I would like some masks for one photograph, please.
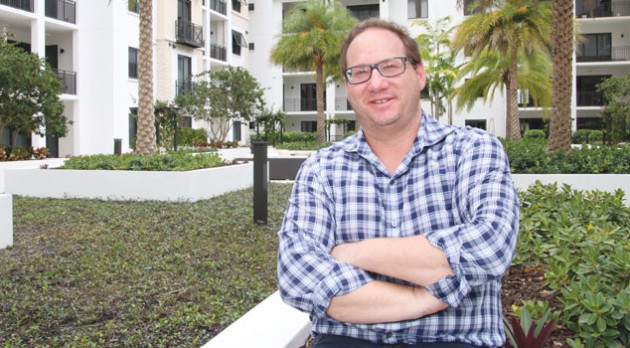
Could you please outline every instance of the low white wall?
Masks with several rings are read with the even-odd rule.
[[[232,324],[201,348],[247,348],[251,347],[270,348],[298,348],[302,346],[310,333],[310,322],[308,314],[299,311],[283,303],[277,291]]]
[[[525,191],[531,185],[538,181],[544,184],[558,183],[558,188],[565,184],[570,185],[573,190],[586,191],[597,190],[609,192],[613,192],[619,189],[624,190],[624,204],[630,207],[630,174],[514,174],[512,175],[516,188]]]
[[[197,201],[214,197],[228,192],[253,186],[253,163],[235,165],[182,172],[131,171],[39,169],[5,169],[5,191],[10,194],[33,197],[106,199],[115,200]]]
[[[39,168],[43,166],[50,168],[55,168],[61,166],[65,162],[66,158],[53,158],[51,159],[39,160],[17,161],[4,161],[0,162],[0,193],[4,193],[4,171],[7,169],[32,169]]]
[[[13,227],[12,204],[12,196],[8,194],[0,194],[0,249],[2,249],[13,245]]]

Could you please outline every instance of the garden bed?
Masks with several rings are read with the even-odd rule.
[[[10,194],[30,197],[49,198],[78,198],[120,200],[195,201],[211,198],[232,191],[246,188],[253,185],[253,163],[247,163],[219,167],[180,172],[146,171],[33,169],[4,169],[5,192]]]

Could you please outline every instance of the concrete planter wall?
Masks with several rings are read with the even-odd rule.
[[[2,249],[13,245],[13,230],[12,207],[12,196],[8,194],[0,194],[0,249]]]
[[[182,172],[120,171],[94,170],[27,169],[5,169],[4,174],[5,186],[5,192],[10,194],[33,197],[106,199],[111,200],[148,200],[171,201],[196,201],[210,198],[232,191],[253,186],[253,163],[242,164]]]

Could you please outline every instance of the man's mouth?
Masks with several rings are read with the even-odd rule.
[[[373,101],[373,103],[377,104],[381,104],[385,103],[390,99],[381,99]]]

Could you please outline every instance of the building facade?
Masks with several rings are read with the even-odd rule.
[[[138,79],[137,68],[138,32],[139,22],[137,7],[124,0],[0,0],[0,29],[28,50],[46,58],[65,85],[60,97],[65,107],[65,114],[72,122],[68,135],[62,138],[30,136],[20,138],[21,143],[37,147],[46,146],[57,157],[114,152],[116,145],[123,152],[131,151],[136,126],[129,110],[137,106]],[[316,131],[315,72],[289,72],[270,62],[270,51],[281,35],[283,18],[296,0],[153,0],[154,95],[156,100],[171,102],[177,95],[191,88],[190,78],[199,73],[222,68],[228,65],[246,67],[265,90],[265,100],[272,111],[283,111],[287,116],[286,131]],[[600,128],[603,99],[596,90],[596,84],[611,76],[622,76],[630,73],[630,0],[575,0],[575,14],[585,39],[576,48],[574,63],[574,80],[572,116],[574,130],[584,128]],[[456,6],[457,0],[340,0],[358,18],[378,17],[388,19],[407,27],[414,37],[422,31],[413,21],[425,19],[432,23],[449,15],[454,26],[465,18],[464,9]],[[484,102],[481,98],[470,111],[465,110],[453,112],[452,124],[481,127],[500,136],[505,136],[505,96],[498,93],[492,101]],[[341,138],[346,131],[354,129],[354,113],[347,100],[343,81],[329,80],[325,87],[325,112],[327,120],[342,119],[348,122],[344,125],[331,125],[328,135],[331,141]],[[530,128],[545,128],[545,113],[530,102],[527,91],[521,91],[519,101],[522,130]],[[243,144],[248,142],[250,127],[244,122],[235,122],[229,140],[236,140]],[[198,128],[208,126],[193,119],[184,119],[183,126]],[[8,143],[10,130],[5,130],[1,142]],[[430,110],[428,102],[423,99],[423,109]]]

